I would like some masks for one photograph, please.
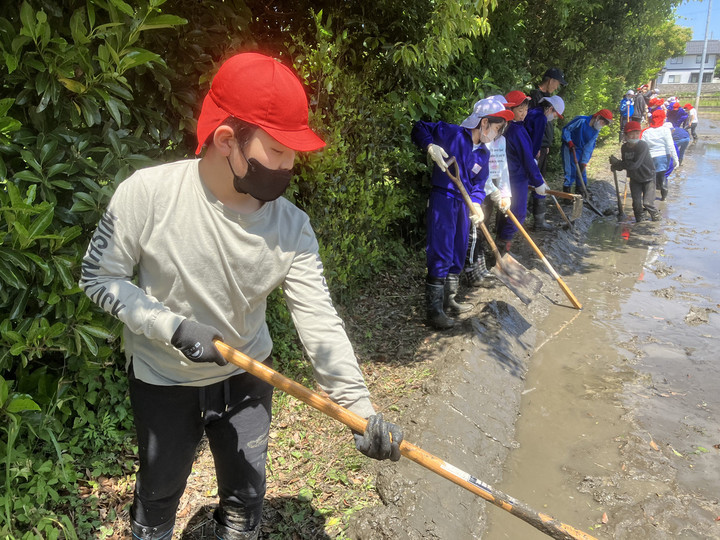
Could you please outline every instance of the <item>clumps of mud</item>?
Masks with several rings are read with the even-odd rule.
[[[652,292],[655,296],[667,299],[673,299],[676,295],[676,291],[675,287],[669,287],[667,288],[659,289]]]
[[[689,311],[684,320],[685,324],[692,326],[697,326],[703,324],[707,324],[709,321],[709,317],[710,313],[717,313],[718,311],[712,308],[703,308],[692,306]]]
[[[658,278],[662,278],[667,277],[675,273],[675,271],[673,267],[660,262],[661,263],[656,264],[654,268],[649,268]]]

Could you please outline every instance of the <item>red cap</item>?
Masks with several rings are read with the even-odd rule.
[[[680,108],[680,106],[679,102],[675,102],[673,105],[673,109],[676,110]]]
[[[684,105],[683,108],[688,110],[693,108],[693,105],[689,103],[688,103]]]
[[[664,122],[666,117],[666,112],[660,108],[653,111],[650,123],[652,127],[657,127],[662,126]]]
[[[494,113],[489,114],[486,116],[491,117],[498,117],[503,119],[507,121],[511,121],[514,120],[514,113],[511,111],[506,109],[506,110],[501,111]]]
[[[612,113],[610,110],[606,109],[602,109],[597,112],[594,116],[599,116],[603,118],[609,122],[612,122],[613,118]]]
[[[258,126],[280,143],[296,151],[313,151],[326,145],[308,126],[308,100],[301,82],[290,69],[269,56],[257,53],[241,53],[232,57],[222,64],[212,82],[211,87],[203,103],[197,126],[198,145],[195,154],[200,153],[207,138],[230,116]]]
[[[629,133],[635,131],[641,131],[642,129],[641,125],[639,122],[635,121],[629,121],[625,126],[624,131],[625,133]]]
[[[531,98],[521,91],[519,90],[514,90],[505,95],[506,102],[505,106],[508,110],[516,107],[531,99]]]

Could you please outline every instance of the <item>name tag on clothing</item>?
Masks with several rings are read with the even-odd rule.
[[[472,169],[472,173],[475,175],[479,173],[482,168],[481,164],[475,163]]]

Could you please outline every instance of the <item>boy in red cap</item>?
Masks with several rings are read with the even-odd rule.
[[[654,205],[655,195],[655,169],[649,147],[645,141],[640,140],[642,128],[640,123],[636,121],[631,121],[626,124],[624,129],[625,141],[621,147],[621,160],[614,156],[609,156],[612,171],[625,170],[630,180],[630,188],[634,215],[637,223],[643,221],[643,215],[646,210],[654,222],[660,220],[660,214]]]
[[[505,95],[507,102],[504,106],[514,114],[514,119],[509,124],[504,136],[507,143],[507,155],[511,192],[511,211],[522,225],[525,221],[527,210],[528,187],[532,186],[534,190],[533,204],[534,230],[546,230],[550,228],[545,222],[546,206],[545,192],[547,187],[537,164],[534,158],[531,139],[522,122],[527,114],[530,97],[517,89]],[[517,230],[512,221],[501,215],[497,226],[498,246],[502,252],[509,251],[510,244]]]
[[[667,120],[676,128],[684,126],[688,118],[688,113],[676,100],[672,106],[667,112]]]
[[[648,144],[655,167],[656,189],[660,191],[661,195],[661,200],[665,200],[668,194],[668,181],[666,173],[671,166],[676,168],[679,164],[679,160],[673,139],[671,130],[665,126],[665,112],[662,108],[658,108],[652,114],[650,122],[650,127],[644,130],[641,135],[642,140]]]
[[[265,465],[271,416],[272,386],[226,362],[214,345],[217,338],[248,355],[271,365],[272,342],[265,317],[267,297],[280,286],[319,383],[332,400],[369,419],[366,433],[355,435],[357,449],[372,458],[398,460],[402,431],[375,413],[350,343],[333,306],[324,279],[317,241],[307,215],[281,196],[289,184],[296,152],[319,150],[325,143],[308,127],[308,106],[304,87],[292,71],[272,58],[255,52],[234,55],[221,66],[204,101],[197,126],[198,154],[207,146],[205,156],[140,170],[119,185],[84,257],[80,285],[92,300],[123,322],[131,399],[137,431],[140,464],[130,516],[132,537],[141,540],[171,538],[178,505],[201,438],[206,433],[214,457],[220,503],[214,515],[216,539],[225,540],[253,540],[258,538],[265,490]]]
[[[611,123],[613,118],[611,111],[603,109],[590,116],[576,116],[562,129],[562,157],[565,177],[563,191],[570,193],[572,185],[576,184],[576,193],[584,193],[580,186],[575,163],[575,158],[579,162],[584,184],[587,185],[586,166],[592,156],[600,130]]]

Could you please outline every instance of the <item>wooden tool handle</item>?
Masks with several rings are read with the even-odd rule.
[[[582,305],[580,303],[554,269],[541,251],[517,219],[510,210],[507,210],[506,214],[511,220],[522,234],[545,265],[550,273],[557,281],[559,285],[567,297],[576,309],[582,309]]]

